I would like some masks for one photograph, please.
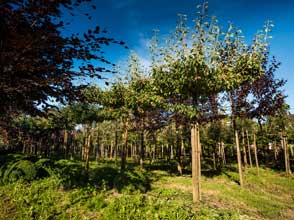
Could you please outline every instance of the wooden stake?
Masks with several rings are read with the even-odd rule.
[[[235,130],[235,140],[237,152],[237,158],[238,166],[239,180],[240,186],[243,187],[243,182],[242,167],[241,155],[240,150],[239,141],[238,132],[239,131]]]
[[[192,157],[192,184],[193,198],[193,202],[195,203],[199,203],[201,199],[200,186],[201,168],[200,169],[201,164],[200,157],[200,139],[199,126],[198,124],[194,124],[192,127],[191,132],[191,137]]]

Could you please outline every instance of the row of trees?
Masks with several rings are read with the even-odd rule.
[[[85,140],[88,133],[89,126],[91,130],[90,149],[89,155],[94,159],[99,160],[105,158],[117,159],[121,152],[122,136],[124,129],[123,125],[121,121],[106,120],[92,123],[84,122],[83,126],[64,128],[64,124],[56,123],[56,119],[61,120],[61,115],[52,115],[48,118],[22,117],[15,121],[15,133],[11,134],[10,143],[10,147],[15,150],[30,154],[40,154],[48,157],[52,157],[58,156],[66,158],[82,158],[85,146],[90,143]],[[157,158],[164,158],[169,162],[175,159],[178,160],[178,151],[181,150],[181,158],[184,162],[183,167],[187,166],[191,152],[189,127],[185,125],[177,129],[176,122],[172,121],[157,129],[152,128],[146,129],[142,133],[139,125],[134,122],[131,125],[126,153],[128,157],[136,159],[137,163],[141,163],[140,158],[142,140],[145,148],[146,159],[151,163]],[[240,142],[242,153],[242,161],[245,167],[252,167],[255,162],[255,148],[254,143],[258,146],[257,154],[262,163],[269,166],[282,165],[278,157],[284,147],[282,142],[287,136],[287,142],[293,143],[293,119],[289,116],[284,118],[287,120],[286,126],[282,138],[280,132],[283,128],[277,122],[276,117],[269,117],[267,121],[263,124],[263,129],[260,130],[258,124],[251,120],[238,120],[237,125],[244,128],[240,131]],[[210,122],[202,125],[200,131],[201,140],[202,156],[207,163],[215,170],[220,168],[228,162],[235,161],[234,152],[236,152],[234,145],[234,133],[229,118],[216,122]],[[290,154],[293,154],[290,144]],[[182,170],[178,169],[180,175]],[[62,117],[68,117],[67,115],[63,115]],[[101,118],[101,114],[97,119]]]
[[[176,122],[172,119],[159,128],[148,127],[142,133],[140,125],[133,119],[129,122],[128,139],[127,145],[124,145],[125,125],[122,120],[111,118],[100,122],[95,120],[101,119],[101,115],[98,111],[95,116],[91,115],[91,120],[81,121],[84,125],[64,128],[64,119],[69,117],[68,113],[62,112],[62,115],[51,115],[48,119],[43,118],[21,117],[15,124],[15,134],[10,136],[10,150],[14,150],[28,154],[42,155],[48,157],[60,157],[68,159],[83,159],[87,170],[89,165],[89,160],[103,161],[105,159],[113,159],[118,163],[122,157],[131,159],[143,168],[144,164],[166,164],[168,168],[177,171],[180,175],[187,172],[191,169],[191,150],[189,124],[183,124],[177,128]],[[250,120],[244,120],[238,119],[236,123],[240,129],[240,150],[242,170],[246,172],[246,168],[256,166],[258,175],[258,164],[274,168],[282,169],[286,168],[285,172],[290,173],[290,159],[293,160],[293,147],[286,142],[293,143],[291,136],[293,132],[293,119],[284,113],[285,127],[281,127],[281,117],[268,117],[261,130],[257,122]],[[205,170],[214,170],[219,171],[228,164],[235,163],[237,150],[235,146],[235,135],[229,117],[219,121],[206,123],[200,125],[201,149],[201,163]],[[89,113],[88,108],[84,108],[84,114]],[[121,163],[122,171],[126,168]],[[76,111],[76,107],[69,111]],[[283,135],[280,131],[284,131]]]
[[[92,66],[91,61],[98,60],[110,64],[100,53],[102,44],[116,43],[123,44],[111,38],[99,37],[100,29],[90,30],[81,37],[77,34],[70,37],[63,37],[59,30],[65,25],[51,18],[60,19],[60,6],[71,10],[72,1],[51,2],[38,5],[32,2],[9,1],[1,6],[1,21],[6,29],[5,36],[1,36],[2,70],[0,92],[5,107],[0,109],[0,122],[3,140],[10,138],[10,147],[28,153],[43,154],[47,156],[62,153],[64,157],[74,157],[78,155],[85,161],[85,168],[89,170],[89,160],[92,155],[97,161],[104,157],[116,158],[120,157],[121,172],[124,173],[128,156],[134,156],[143,169],[145,159],[165,158],[169,162],[175,158],[180,175],[187,165],[191,167],[193,182],[193,200],[198,203],[200,196],[201,158],[211,159],[213,168],[218,170],[233,158],[237,158],[240,184],[243,185],[242,172],[242,164],[252,166],[253,156],[258,169],[258,159],[262,159],[268,163],[271,153],[266,151],[269,143],[275,146],[275,161],[279,158],[278,149],[283,148],[286,170],[290,173],[290,164],[286,136],[288,116],[286,112],[282,87],[286,81],[275,79],[274,74],[280,64],[274,58],[270,59],[268,41],[272,24],[267,22],[263,30],[257,33],[252,43],[247,46],[241,31],[230,23],[227,30],[223,30],[215,17],[208,16],[207,11],[208,7],[207,3],[201,5],[193,28],[188,27],[186,16],[180,14],[175,32],[163,43],[155,31],[150,47],[151,67],[144,69],[137,55],[131,54],[126,71],[120,70],[122,77],[114,80],[106,90],[95,86],[75,86],[72,81],[80,76],[101,77],[100,72],[107,69]],[[50,97],[62,102],[76,100],[58,111],[52,109],[48,110]],[[79,59],[86,62],[78,72],[72,70],[75,61]],[[26,116],[35,114],[40,109],[47,114],[47,118]],[[29,44],[25,41],[32,38],[39,41],[34,44]],[[11,119],[20,112],[25,113],[16,119]],[[23,42],[18,40],[21,34],[29,34],[22,38]],[[24,52],[19,55],[20,48],[25,47]],[[21,28],[13,28],[20,26],[26,30],[20,33]],[[277,147],[280,140],[281,146]]]

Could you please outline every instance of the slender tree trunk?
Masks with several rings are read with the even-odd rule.
[[[30,140],[30,154],[33,154],[34,145],[34,141],[33,136]]]
[[[186,155],[185,146],[184,137],[182,133],[181,140],[181,150],[183,158],[182,161],[185,161],[186,159]]]
[[[114,148],[114,152],[115,164],[117,164],[118,150],[118,137],[117,124],[117,120],[115,123],[115,133]]]
[[[252,168],[252,164],[251,149],[249,139],[248,130],[246,130],[246,136],[247,142],[248,156],[249,160],[250,168]]]
[[[156,144],[152,145],[151,146],[151,151],[152,159],[150,164],[153,164],[154,160],[155,162],[156,152]]]
[[[100,157],[102,160],[103,162],[105,154],[104,150],[105,152],[105,147],[102,139],[101,143],[102,142],[100,145]]]
[[[201,149],[200,142],[199,124],[197,123],[193,125],[191,131],[191,137],[192,157],[192,184],[193,198],[193,202],[195,203],[199,203],[201,199],[201,186],[200,182],[201,172],[200,150]]]
[[[67,152],[68,138],[68,131],[66,130],[64,130],[64,136],[63,145],[64,155],[64,159],[68,158],[67,157]]]
[[[213,157],[213,170],[216,170],[216,155],[215,157],[216,153],[214,151],[212,155]]]
[[[176,155],[177,165],[177,169],[180,175],[181,177],[183,173],[182,159],[181,157],[182,155],[182,149],[180,133],[179,131],[180,127],[176,126],[175,125],[176,132],[175,130],[176,136]]]
[[[126,154],[128,138],[128,131],[129,123],[128,118],[125,123],[124,129],[125,129],[122,139],[123,144],[122,142],[121,157],[121,173],[123,174],[125,170],[126,164]]]
[[[285,168],[285,171],[288,176],[291,173],[289,159],[289,155],[288,148],[286,140],[286,137],[282,135],[281,136],[281,144],[284,151]]]
[[[275,162],[277,162],[278,151],[277,150],[277,145],[276,141],[274,141],[273,146],[274,150],[274,154]]]
[[[110,152],[110,159],[114,158],[113,157],[113,153],[114,147],[113,148],[114,143],[113,145],[113,140],[111,141]]]
[[[166,146],[166,159],[168,163],[170,162],[171,158],[170,147],[168,143]]]
[[[82,161],[85,161],[85,148],[87,141],[87,128],[84,124],[83,135],[84,143],[81,144],[81,151]]]
[[[221,166],[221,161],[220,163],[221,159],[221,155],[220,142],[218,142],[216,143],[215,152],[216,157],[217,167],[220,168]]]
[[[23,141],[23,146],[22,153],[25,154],[26,152],[26,148],[27,144],[26,146],[26,140]]]
[[[245,139],[245,134],[243,128],[242,130],[242,147],[243,151],[244,165],[245,169],[246,169],[248,165],[247,156],[246,148]]]
[[[95,158],[96,162],[98,162],[100,158],[100,143],[101,145],[100,140],[100,131],[98,126],[97,129],[97,135],[96,139],[95,143],[96,141],[95,148]]]
[[[37,140],[36,143],[33,145],[35,146],[34,151],[34,155],[37,155],[38,151],[38,147],[39,145]]]
[[[294,155],[293,152],[294,154],[293,149],[293,145],[289,145],[289,151],[290,149],[289,157]]]
[[[235,132],[235,141],[237,153],[238,170],[239,176],[239,183],[242,188],[243,186],[243,180],[242,167],[241,154],[240,150],[239,141],[238,131],[236,129]]]
[[[225,152],[224,143],[225,142],[221,141],[221,147],[222,157],[222,161],[223,165],[226,165],[226,157]]]
[[[43,138],[42,136],[38,142],[38,146],[39,152],[37,152],[37,154],[41,154],[42,156],[42,150],[44,149],[41,149],[45,147],[44,143],[43,145],[44,140],[43,142]]]
[[[84,149],[85,149],[84,157],[85,161],[85,168],[88,173],[89,169],[89,155],[90,147],[91,137],[91,133],[90,129],[87,129],[86,136],[85,145]]]
[[[287,138],[285,137],[284,137],[284,143],[287,153],[287,158],[288,168],[288,172],[289,176],[291,173],[290,160],[289,151],[289,147],[287,142]]]
[[[76,134],[75,130],[73,131],[72,132],[72,136],[70,146],[70,160],[73,160],[74,156],[75,151],[74,153],[75,145],[75,138]]]
[[[253,136],[253,144],[254,150],[255,160],[257,172],[258,177],[259,175],[259,166],[258,157],[257,150],[256,139],[256,135],[254,131]]]
[[[144,131],[143,128],[140,134],[140,142],[141,140],[140,149],[140,168],[143,169],[144,165],[145,148],[144,134]]]

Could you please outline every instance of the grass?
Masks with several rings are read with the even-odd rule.
[[[279,220],[283,219],[287,220],[294,219],[294,177],[287,177],[282,173],[275,172],[268,169],[260,169],[260,176],[255,176],[255,169],[248,169],[244,176],[245,184],[243,189],[236,183],[237,173],[227,170],[220,175],[212,177],[202,177],[202,205],[211,207],[212,208],[221,209],[229,207],[242,215],[250,217],[252,219],[262,219]],[[178,177],[172,177],[167,175],[159,180],[161,181],[154,182],[154,186],[156,190],[162,189],[179,190],[181,195],[191,195],[192,191],[191,184],[191,180],[190,176]]]
[[[113,161],[106,161],[98,164],[93,162],[90,165],[91,169],[89,174],[85,173],[81,161],[51,160],[11,155],[0,167],[0,178],[5,175],[5,170],[9,170],[9,167],[21,160],[30,161],[35,164],[36,178],[30,181],[20,178],[16,181],[3,182],[0,186],[0,220],[15,219],[41,219],[79,220],[88,219],[108,220],[142,219],[151,220],[156,219],[183,220],[187,219],[210,220],[294,220],[294,177],[286,176],[282,173],[268,169],[260,169],[260,176],[256,176],[256,172],[254,168],[246,170],[244,177],[245,186],[242,190],[237,182],[237,174],[234,166],[225,168],[222,173],[203,172],[202,181],[202,202],[196,206],[192,203],[191,175],[187,174],[183,176],[178,176],[170,170],[166,171],[160,166],[146,166],[146,170],[141,171],[131,162],[125,176],[121,176],[117,167]],[[29,168],[32,164],[26,163],[30,165],[26,167],[26,172],[30,173]],[[10,177],[6,173],[6,178]]]

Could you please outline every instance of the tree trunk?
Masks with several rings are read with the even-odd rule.
[[[168,143],[166,146],[166,159],[168,163],[170,162],[171,158],[170,147]]]
[[[98,126],[97,128],[97,134],[95,146],[95,161],[98,162],[100,158],[100,131]]]
[[[181,177],[183,173],[182,157],[181,159],[182,155],[182,149],[180,133],[179,131],[180,127],[176,126],[175,125],[176,132],[175,130],[176,136],[176,155],[177,165],[177,169],[180,175]]]
[[[236,129],[235,132],[235,141],[237,153],[238,170],[239,176],[239,183],[242,188],[243,186],[243,180],[242,167],[241,154],[240,150],[239,141],[238,131]]]
[[[115,133],[114,148],[114,152],[115,164],[117,164],[118,149],[118,137],[117,124],[117,120],[115,123]]]
[[[253,143],[254,151],[256,165],[257,173],[258,177],[259,175],[259,165],[257,151],[256,139],[256,135],[254,131],[253,136]]]
[[[273,146],[274,150],[274,154],[275,162],[277,162],[278,154],[277,146],[276,141],[274,141]]]
[[[105,147],[102,139],[101,143],[102,142],[100,145],[100,157],[102,160],[103,162],[105,155]]]
[[[224,146],[224,142],[222,140],[221,142],[221,146],[222,160],[223,166],[226,165],[226,158]]]
[[[140,168],[143,169],[144,165],[145,148],[144,134],[144,131],[143,128],[140,134],[140,142],[141,140],[140,149]]]
[[[282,147],[284,151],[285,168],[285,171],[287,175],[291,174],[289,159],[289,155],[288,148],[286,140],[286,137],[282,135],[281,136],[281,141]]]
[[[64,138],[63,142],[64,154],[64,159],[68,158],[67,157],[67,152],[68,138],[68,131],[66,130],[64,130]]]
[[[114,158],[113,157],[113,148],[114,150],[113,145],[113,141],[111,141],[110,152],[110,159]]]
[[[191,137],[192,157],[192,184],[193,198],[193,202],[195,203],[199,203],[201,199],[201,186],[200,182],[201,172],[200,150],[200,141],[199,124],[197,123],[193,125],[191,131]]]
[[[121,173],[123,174],[125,170],[126,164],[126,154],[128,138],[128,131],[129,123],[128,118],[125,123],[124,129],[125,129],[122,139],[122,143],[121,156]]]
[[[87,129],[86,136],[85,144],[84,149],[84,156],[85,164],[85,168],[88,173],[89,170],[89,155],[90,147],[91,137],[91,133],[90,129]]]
[[[73,160],[74,159],[75,149],[75,139],[76,133],[74,129],[72,132],[71,138],[70,149],[70,160]]]
[[[248,130],[246,130],[246,136],[247,142],[248,156],[249,160],[250,168],[252,168],[252,164],[251,149],[249,139]]]
[[[212,155],[213,157],[213,170],[216,170],[216,155],[215,157],[216,153],[214,151]]]
[[[248,165],[247,158],[246,146],[245,141],[245,134],[243,128],[242,130],[242,147],[243,151],[244,165],[245,169],[246,169]]]
[[[25,154],[26,152],[26,140],[23,141],[23,146],[22,153]]]

